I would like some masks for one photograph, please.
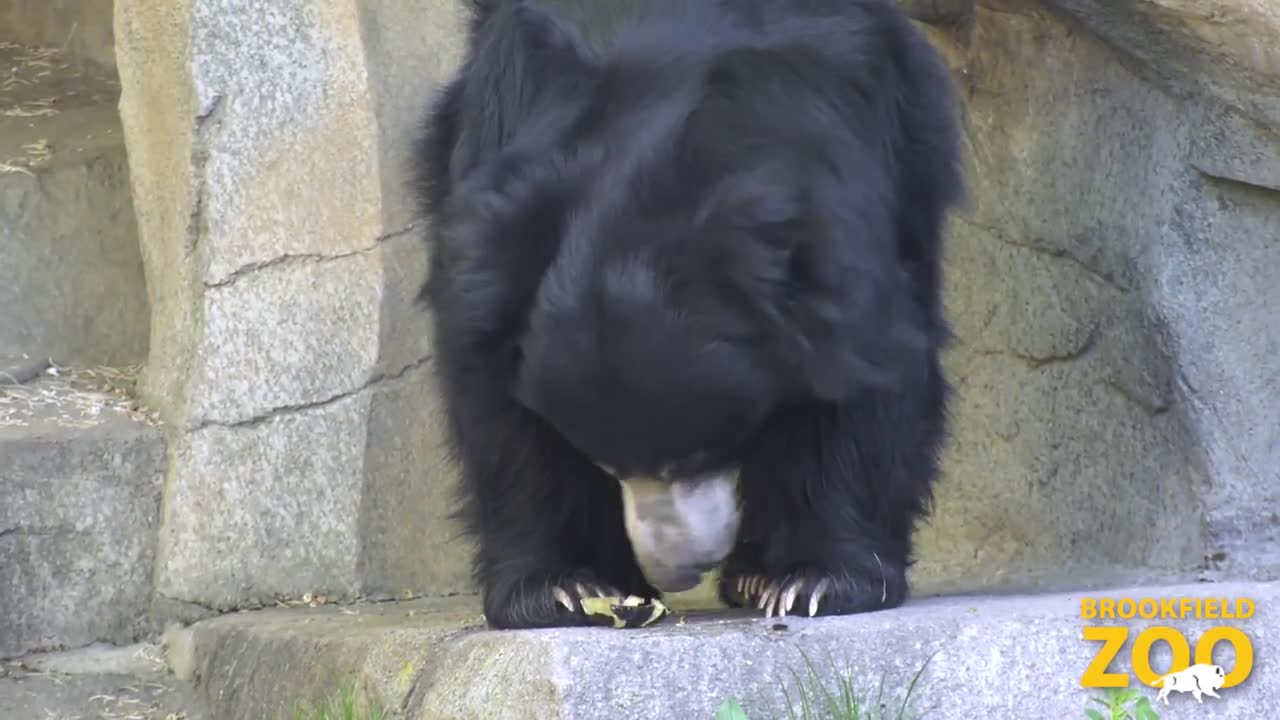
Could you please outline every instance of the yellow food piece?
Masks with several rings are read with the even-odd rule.
[[[580,602],[583,610],[587,615],[611,618],[613,628],[645,627],[655,622],[669,612],[668,608],[657,599],[647,602],[642,598],[633,595],[625,598],[616,596],[583,598]]]

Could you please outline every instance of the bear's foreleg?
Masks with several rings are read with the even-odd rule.
[[[473,378],[447,385],[446,402],[451,420],[454,453],[462,463],[462,503],[460,518],[476,542],[472,573],[481,592],[487,624],[500,629],[585,625],[589,623],[579,603],[583,597],[617,595],[653,598],[659,595],[644,579],[626,535],[619,484],[582,456],[539,417],[504,396],[499,387]]]
[[[937,455],[944,438],[947,387],[936,354],[923,358],[919,375],[893,390],[867,391],[840,404],[813,404],[785,411],[773,418],[740,471],[742,519],[737,543],[723,565],[718,589],[722,601],[731,606],[760,608],[768,615],[843,615],[899,606],[908,596],[906,570],[910,562],[915,521],[928,510],[937,469]]]

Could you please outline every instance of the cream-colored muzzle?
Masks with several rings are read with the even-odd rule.
[[[649,582],[662,592],[680,592],[696,586],[704,573],[718,565],[733,547],[740,520],[736,490],[737,476],[735,472],[689,480],[674,481],[645,478],[629,478],[621,481],[626,530],[639,564]]]

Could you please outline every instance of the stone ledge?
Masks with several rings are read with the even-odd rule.
[[[1080,717],[1091,693],[1078,685],[1099,644],[1081,638],[1080,592],[1045,595],[961,596],[917,600],[896,610],[844,618],[767,620],[724,612],[686,612],[683,624],[675,617],[647,630],[578,629],[500,632],[482,630],[474,597],[330,608],[255,611],[203,622],[167,637],[170,661],[180,676],[193,679],[216,717],[228,720],[271,717],[303,693],[319,699],[336,684],[355,675],[364,689],[413,720],[655,718],[710,719],[724,697],[740,698],[752,718],[778,716],[784,685],[794,690],[791,673],[805,671],[801,652],[822,665],[856,669],[856,681],[872,692],[884,672],[886,688],[903,689],[930,657],[914,706],[941,720],[983,717]],[[1092,592],[1088,596],[1251,598],[1257,613],[1241,624],[1255,644],[1254,669],[1244,685],[1223,690],[1221,699],[1205,698],[1213,717],[1257,720],[1280,700],[1280,683],[1269,650],[1280,637],[1280,583],[1204,583]],[[1173,623],[1193,640],[1215,621]],[[1127,646],[1110,668],[1116,672],[1129,669]],[[1168,667],[1162,644],[1153,651],[1153,668]],[[1222,645],[1214,659],[1231,668],[1231,651]],[[1171,705],[1195,703],[1192,697],[1174,694]],[[1138,620],[1134,629],[1156,623]]]
[[[161,430],[129,415],[127,399],[78,388],[62,380],[46,377],[27,384],[5,387],[0,394],[0,658],[36,651],[80,646],[97,641],[130,642],[143,630],[148,607],[166,446]]]
[[[119,646],[93,645],[76,651],[28,656],[18,661],[0,663],[0,708],[4,708],[2,717],[17,720],[62,720],[97,718],[104,720],[212,720],[193,699],[191,688],[166,673],[158,648],[150,645]]]

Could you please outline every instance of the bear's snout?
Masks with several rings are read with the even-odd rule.
[[[681,592],[696,586],[704,574],[717,566],[730,551],[735,541],[739,523],[736,473],[726,473],[692,480],[671,481],[645,478],[629,478],[622,481],[624,513],[626,529],[638,562],[648,581],[662,592]]]

